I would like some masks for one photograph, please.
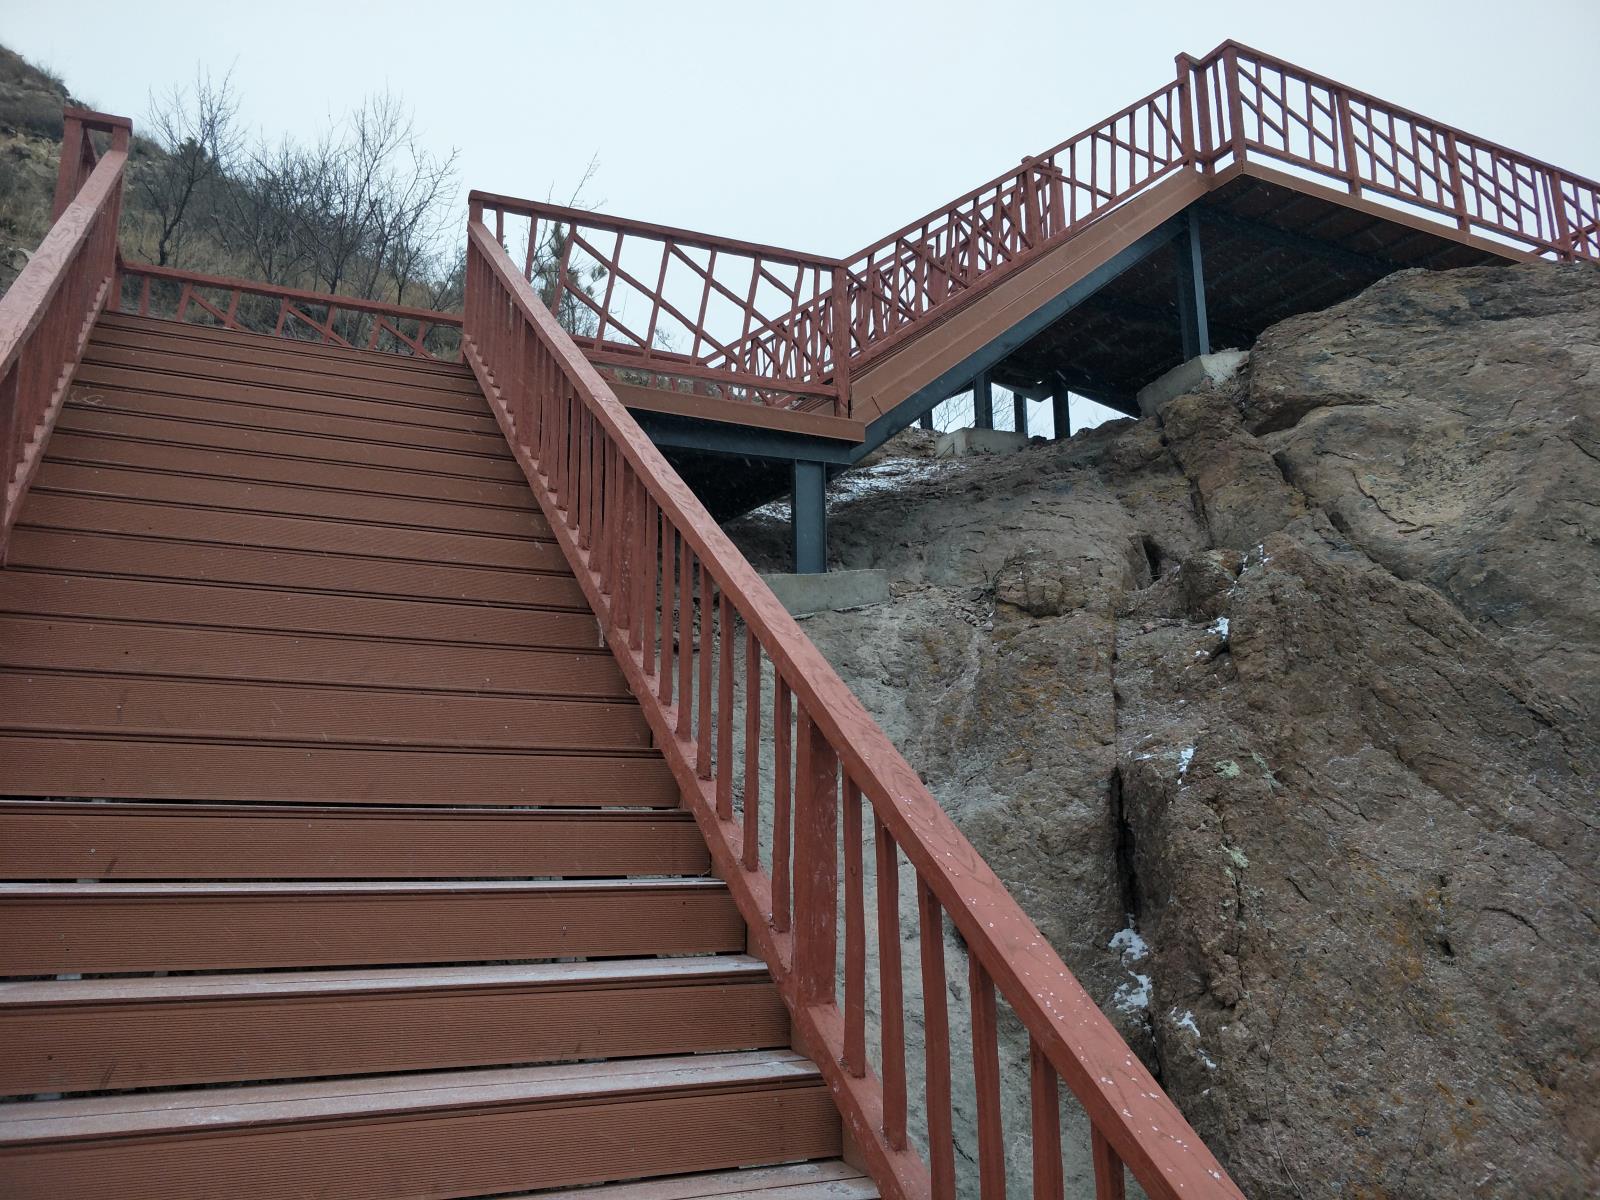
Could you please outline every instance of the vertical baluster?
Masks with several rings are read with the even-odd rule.
[[[676,532],[663,513],[660,546],[661,584],[660,651],[657,700],[665,707],[672,703],[673,695],[674,613],[675,595],[674,572]]]
[[[864,914],[864,885],[862,831],[862,801],[860,789],[846,771],[844,783],[843,830],[845,893],[844,1015],[845,1021],[843,1064],[848,1073],[856,1077],[864,1076],[866,1068],[865,1032],[865,984],[866,968]]]
[[[906,1097],[903,988],[898,891],[899,876],[896,845],[886,826],[875,818],[875,874],[879,955],[881,1027],[881,1059],[884,1135],[891,1149],[900,1150],[906,1147]]]
[[[917,884],[921,970],[924,1017],[924,1043],[928,1138],[933,1200],[954,1200],[955,1178],[951,1101],[951,1076],[942,910],[932,890],[919,877]]]
[[[718,599],[719,656],[716,713],[716,803],[719,820],[732,821],[733,759],[732,745],[733,729],[734,632],[733,610],[727,592],[723,588]]]
[[[837,762],[834,750],[803,704],[797,709],[794,838],[794,904],[795,960],[802,1003],[830,1003],[834,999],[837,938],[837,847],[838,829]]]
[[[696,765],[698,779],[709,780],[712,776],[712,665],[716,647],[713,629],[712,579],[706,563],[702,560],[699,579],[698,710]]]
[[[790,882],[791,712],[790,693],[775,660],[774,750],[775,754],[772,870],[773,928],[780,934],[790,929]]]
[[[693,698],[692,683],[692,671],[694,651],[693,618],[694,561],[687,538],[679,533],[680,563],[678,597],[679,635],[678,640],[679,679],[676,733],[681,740],[690,736]]]
[[[644,584],[639,590],[635,644],[641,647],[643,671],[647,677],[654,673],[656,660],[658,581],[661,557],[658,548],[660,517],[659,509],[647,489],[641,488],[643,512],[643,543],[640,565]]]
[[[1033,1190],[1034,1200],[1063,1200],[1064,1188],[1058,1089],[1055,1072],[1038,1043],[1030,1038],[1030,1100]]]
[[[970,946],[968,952],[974,1081],[977,1113],[980,1200],[1004,1200],[1006,1190],[1003,1127],[1000,1105],[1000,1070],[998,1056],[996,1001],[993,982]]]
[[[1125,1200],[1125,1181],[1123,1164],[1116,1152],[1097,1127],[1092,1130],[1091,1140],[1092,1158],[1095,1180],[1095,1200]]]
[[[760,729],[762,709],[762,688],[761,647],[753,628],[746,624],[745,713],[745,747],[742,866],[748,871],[759,870],[760,792]]]

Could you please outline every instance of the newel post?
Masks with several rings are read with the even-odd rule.
[[[1242,164],[1246,158],[1246,138],[1244,126],[1241,78],[1237,48],[1231,44],[1226,50],[1223,58],[1231,150],[1236,164]]]
[[[834,380],[837,391],[835,416],[849,417],[851,403],[850,380],[851,329],[850,322],[850,307],[847,282],[848,276],[845,266],[841,263],[834,266],[832,272],[832,293],[830,304],[832,316],[831,345],[834,368]]]
[[[58,165],[58,174],[51,212],[51,223],[55,222],[72,202],[82,185],[84,177],[83,164],[86,147],[92,152],[83,120],[76,110],[68,109],[64,114],[64,128]]]
[[[1191,108],[1193,61],[1185,52],[1175,56],[1176,83],[1176,101],[1179,111],[1179,121],[1182,161],[1185,166],[1194,166],[1199,160],[1199,151],[1196,145],[1194,116]]]

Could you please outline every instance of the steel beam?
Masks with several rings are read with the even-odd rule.
[[[1052,382],[1050,396],[1052,407],[1055,440],[1063,440],[1071,436],[1071,423],[1069,403],[1069,387],[1058,372]]]
[[[972,386],[973,394],[973,411],[974,427],[981,429],[993,429],[993,386],[990,372],[986,369],[979,372],[974,378]]]
[[[827,569],[826,532],[826,466],[823,462],[798,460],[793,463],[793,481],[791,497],[791,521],[794,570],[795,574],[824,573]]]
[[[1212,352],[1206,302],[1204,272],[1199,220],[1196,206],[1191,205],[1183,215],[1184,228],[1177,241],[1178,279],[1177,303],[1183,361]]]

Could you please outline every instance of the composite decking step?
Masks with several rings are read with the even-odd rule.
[[[687,811],[519,810],[460,807],[446,808],[0,800],[0,879],[18,881],[476,878],[702,876],[709,871],[709,850]]]
[[[789,1041],[787,1012],[762,962],[742,954],[668,959],[627,959],[596,962],[0,983],[0,1095],[179,1086],[265,1079],[285,1079],[782,1047]]]
[[[880,1192],[867,1174],[839,1158],[814,1161],[704,1173],[570,1190],[558,1189],[501,1198],[505,1200],[876,1200]]]
[[[715,879],[625,879],[621,880],[323,881],[206,883],[0,883],[0,975],[19,976],[411,964],[453,964],[562,958],[743,952],[746,931],[725,884]]]
[[[841,1150],[839,1119],[814,1065],[793,1052],[766,1050],[567,1065],[387,1076],[313,1083],[149,1093],[0,1105],[0,1190],[12,1200],[83,1195],[194,1197],[436,1197],[481,1195],[835,1157]]]
[[[461,362],[424,358],[311,341],[292,340],[262,332],[227,329],[217,325],[175,322],[169,319],[109,311],[101,314],[95,325],[93,337],[98,341],[161,346],[172,343],[218,347],[210,353],[233,353],[241,350],[272,349],[292,355],[294,362],[329,359],[340,362],[377,363],[393,368],[458,377],[471,377],[471,369]]]

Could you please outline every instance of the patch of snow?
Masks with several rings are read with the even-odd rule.
[[[1209,632],[1216,635],[1221,638],[1227,639],[1229,635],[1230,625],[1229,617],[1223,616],[1219,616],[1209,628]]]
[[[845,473],[834,480],[830,488],[830,501],[848,502],[863,496],[899,490],[907,485],[938,475],[957,473],[966,469],[966,464],[943,460],[903,457],[890,457],[870,466]]]
[[[1128,1012],[1139,1010],[1148,1010],[1152,993],[1151,976],[1130,972],[1133,982],[1120,984],[1113,995],[1113,1004],[1119,1011]]]
[[[1117,932],[1108,943],[1108,947],[1121,953],[1125,964],[1142,960],[1149,955],[1149,946],[1133,927],[1130,919],[1129,926]]]
[[[1186,1030],[1194,1035],[1195,1041],[1195,1051],[1197,1055],[1208,1070],[1216,1070],[1216,1064],[1205,1052],[1199,1042],[1200,1032],[1194,1018],[1192,1011],[1186,1011],[1180,1015],[1175,1007],[1168,1013],[1173,1019],[1178,1028]]]
[[[1195,747],[1189,746],[1181,750],[1178,757],[1178,772],[1180,779],[1185,775],[1195,754]]]

